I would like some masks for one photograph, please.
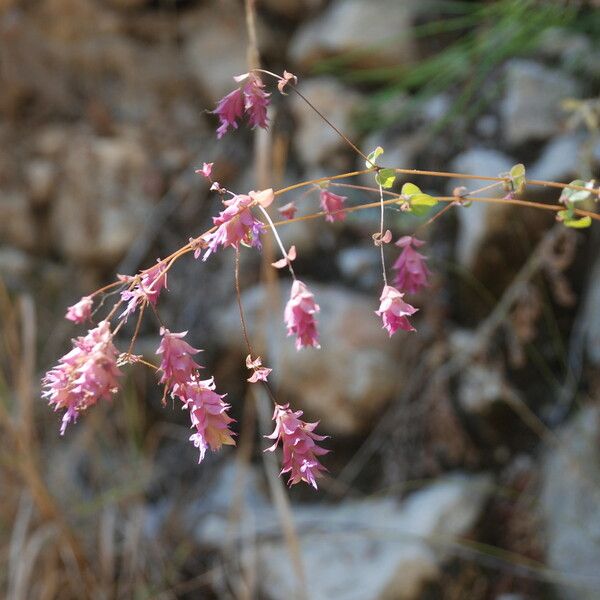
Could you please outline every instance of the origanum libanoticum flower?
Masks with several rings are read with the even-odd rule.
[[[93,302],[92,298],[89,296],[84,296],[75,304],[69,307],[65,316],[66,319],[78,324],[80,324],[90,319],[92,310]]]
[[[138,306],[145,301],[149,302],[152,306],[156,306],[162,289],[167,287],[167,265],[164,261],[158,260],[157,264],[141,273],[139,282],[130,290],[124,290],[121,294],[121,299],[127,303],[126,308],[120,317],[126,318],[135,311]],[[132,281],[133,278],[129,276],[120,276],[124,282]]]
[[[284,320],[287,327],[288,336],[296,335],[296,346],[297,350],[309,346],[320,348],[315,315],[321,309],[314,300],[314,296],[308,289],[304,283],[296,279],[292,284],[290,298],[286,305],[284,313]]]
[[[264,451],[274,451],[281,441],[283,452],[283,457],[281,474],[289,473],[288,484],[290,486],[303,481],[317,489],[316,479],[325,469],[316,458],[329,452],[317,444],[328,437],[313,433],[319,422],[310,423],[301,420],[302,411],[293,411],[289,408],[289,404],[281,405],[276,404],[272,418],[275,422],[275,428],[272,434],[264,437],[275,440],[274,444]]]
[[[161,326],[160,333],[162,340],[156,353],[162,355],[160,370],[162,374],[160,382],[170,388],[178,384],[184,384],[191,379],[196,370],[202,368],[193,360],[192,356],[202,351],[194,348],[183,339],[188,332],[172,333],[167,329]]]
[[[268,375],[272,372],[272,369],[262,365],[262,360],[260,356],[253,360],[250,354],[246,358],[246,366],[248,369],[254,371],[250,378],[247,379],[248,382],[255,383],[259,381],[267,382]]]
[[[259,220],[255,218],[250,207],[256,200],[250,195],[236,195],[229,200],[222,201],[227,206],[217,217],[213,217],[214,225],[218,226],[216,230],[204,236],[204,240],[207,244],[208,248],[203,257],[205,261],[219,246],[224,247],[231,246],[237,249],[240,244],[261,249],[260,236],[265,230],[265,225]],[[193,256],[198,257],[201,249],[197,249]]]
[[[385,284],[380,299],[380,307],[376,314],[382,317],[383,326],[388,332],[390,337],[399,329],[410,331],[415,331],[414,327],[409,323],[408,317],[414,314],[418,309],[412,306],[403,300],[404,294],[391,286]]]
[[[320,203],[322,210],[326,213],[325,220],[330,222],[346,220],[346,212],[337,212],[344,208],[344,203],[347,197],[338,195],[326,189],[322,189],[320,192]]]
[[[242,85],[228,94],[219,101],[214,112],[219,118],[219,126],[216,133],[219,139],[231,128],[238,129],[238,122],[245,112],[250,124],[253,128],[257,126],[264,128],[268,127],[267,109],[269,104],[269,93],[264,92],[262,80],[255,73],[247,73],[233,78]]]
[[[78,415],[101,399],[110,399],[118,390],[118,377],[123,375],[117,366],[119,353],[113,343],[109,323],[103,320],[95,328],[88,331],[87,335],[76,338],[73,342],[73,349],[59,360],[58,365],[48,371],[42,381],[43,388],[42,395],[55,410],[65,409],[60,430],[62,436],[69,423],[77,420]]]
[[[394,283],[397,288],[403,292],[411,294],[417,293],[423,288],[428,286],[428,278],[430,273],[425,263],[427,259],[415,249],[425,244],[425,242],[411,236],[403,236],[394,244],[402,248],[401,252],[393,267],[396,272]]]
[[[199,450],[199,463],[203,460],[207,449],[218,451],[222,445],[235,445],[233,434],[229,428],[230,423],[235,422],[226,412],[231,406],[223,401],[224,396],[215,392],[214,378],[206,380],[200,380],[197,374],[185,383],[174,387],[173,392],[183,403],[183,408],[190,411],[191,427],[197,429],[189,438]]]

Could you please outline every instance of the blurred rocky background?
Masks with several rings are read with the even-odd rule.
[[[233,253],[224,251],[204,264],[186,258],[172,270],[160,312],[174,331],[186,330],[230,401],[241,432],[237,451],[224,450],[197,465],[196,451],[188,442],[187,414],[163,406],[152,375],[134,368],[115,403],[96,406],[60,440],[58,419],[39,398],[39,376],[64,353],[77,330],[62,319],[67,305],[122,273],[134,273],[206,229],[220,205],[193,168],[214,161],[216,179],[238,193],[361,168],[363,162],[296,97],[273,94],[272,129],[254,147],[252,134],[241,130],[216,141],[213,106],[233,86],[232,76],[246,71],[248,42],[243,2],[233,0],[0,0],[0,595],[11,600],[65,598],[469,599],[473,600],[588,599],[600,598],[600,227],[577,233],[560,228],[546,212],[484,204],[452,209],[424,234],[434,285],[418,299],[417,333],[387,339],[373,313],[381,286],[377,252],[370,237],[377,228],[378,213],[358,212],[339,225],[316,221],[281,229],[284,238],[298,247],[297,271],[311,283],[321,307],[322,351],[296,353],[279,319],[261,320],[266,299],[280,310],[290,282],[282,275],[281,295],[261,282],[259,254],[246,251],[243,263],[244,300],[254,336],[265,338],[265,362],[273,366],[278,397],[319,420],[333,452],[325,460],[330,472],[317,493],[307,489],[284,490],[276,480],[277,467],[262,453],[266,414],[246,388],[243,347],[233,287]],[[567,182],[600,175],[600,10],[595,2],[351,0],[256,0],[259,52],[266,68],[298,74],[302,93],[366,152],[382,144],[386,166],[496,175],[523,161],[529,177]],[[409,179],[429,193],[448,194],[457,186],[481,183],[415,176]],[[387,223],[396,236],[413,232],[420,221],[390,209]],[[147,318],[136,349],[151,356],[157,344],[157,324]],[[557,202],[559,190],[528,186],[525,196],[533,201]],[[289,194],[304,213],[318,210],[315,197]],[[350,202],[370,201],[369,193],[345,190]],[[255,164],[255,147],[268,165],[265,176]]]

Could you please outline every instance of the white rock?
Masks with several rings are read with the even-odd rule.
[[[467,267],[472,266],[477,254],[477,250],[491,223],[499,213],[504,211],[505,207],[494,204],[473,202],[468,208],[460,208],[456,210],[459,226],[457,257],[460,264]],[[473,148],[457,156],[452,163],[450,169],[461,173],[488,176],[497,176],[501,173],[508,171],[517,162],[499,151],[481,148]],[[450,195],[455,187],[464,186],[470,189],[476,189],[492,182],[481,180],[459,180],[451,180],[448,185],[448,191]],[[500,186],[474,195],[474,197],[503,197],[506,193]]]
[[[298,124],[298,128],[294,138],[296,150],[303,163],[313,167],[327,161],[335,151],[346,146],[344,140],[319,117],[301,98],[294,94],[291,98],[291,107]],[[353,141],[355,130],[352,117],[361,102],[361,95],[347,88],[334,79],[326,77],[303,81],[297,88],[324,116]]]
[[[580,170],[581,160],[581,151],[582,147],[585,142],[585,138],[579,135],[573,134],[565,134],[551,140],[544,148],[541,155],[528,172],[527,176],[532,179],[537,179],[559,181],[570,181],[574,179]]]
[[[560,71],[549,69],[535,62],[526,60],[512,60],[506,66],[506,92],[501,108],[505,138],[509,144],[516,145],[533,140],[544,140],[560,132],[565,115],[561,108],[561,102],[568,98],[580,96],[579,85],[572,79]]]
[[[270,299],[261,285],[243,292],[243,302],[252,339],[265,338],[268,342],[268,365],[274,369],[271,377],[280,393],[282,401],[291,401],[296,408],[306,410],[308,418],[321,420],[321,429],[330,433],[350,434],[364,431],[393,394],[403,377],[401,363],[394,355],[398,347],[381,328],[378,318],[374,313],[378,306],[377,298],[364,296],[338,287],[307,283],[322,311],[317,315],[322,349],[306,348],[297,352],[294,339],[286,337],[283,316],[284,306],[289,297],[291,283],[281,284],[279,301]],[[230,340],[231,350],[241,355],[246,355],[239,330],[239,319],[237,305],[233,305],[216,316],[219,339]]]
[[[547,452],[543,464],[540,506],[545,525],[545,537],[546,559],[549,567],[559,572],[569,585],[560,585],[560,597],[566,600],[597,600],[600,587],[600,576],[598,572],[600,561],[600,507],[598,482],[600,478],[600,466],[598,441],[600,433],[600,409],[596,406],[586,406],[564,428],[560,435],[558,445],[552,445]]]
[[[300,27],[292,40],[289,51],[291,59],[303,69],[310,67],[315,61],[325,57],[352,53],[351,62],[366,66],[374,66],[391,65],[400,67],[411,63],[415,57],[415,42],[412,30],[412,24],[417,3],[413,2],[392,0],[335,0],[324,13]]]

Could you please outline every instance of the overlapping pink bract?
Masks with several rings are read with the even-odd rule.
[[[235,445],[233,434],[229,428],[230,423],[234,421],[226,412],[231,406],[223,401],[224,395],[216,394],[214,379],[201,380],[196,375],[183,384],[174,386],[173,393],[183,402],[183,408],[189,410],[192,426],[196,431],[189,438],[199,450],[199,462],[203,461],[207,448],[215,451],[220,449],[222,445]]]
[[[145,301],[149,302],[152,306],[156,306],[161,292],[167,285],[167,264],[163,261],[158,261],[156,265],[142,272],[139,283],[134,286],[132,290],[124,290],[121,294],[121,299],[127,303],[126,309],[121,316],[126,318],[135,311],[137,307]],[[125,281],[131,280],[131,277],[121,277]]]
[[[347,197],[338,195],[326,189],[322,189],[320,192],[320,203],[322,210],[326,213],[325,220],[330,222],[346,220],[346,212],[336,212],[342,210]]]
[[[246,114],[250,124],[253,128],[258,126],[264,128],[268,127],[267,109],[269,104],[269,94],[264,91],[264,85],[257,75],[250,73],[235,78],[238,82],[245,81],[244,85],[229,93],[219,101],[214,112],[219,118],[219,125],[216,136],[220,139],[230,128],[237,129],[239,120]]]
[[[80,324],[86,321],[90,320],[92,311],[93,301],[90,296],[84,296],[75,304],[69,307],[65,316],[66,319],[78,324]]]
[[[321,309],[314,300],[314,296],[308,289],[304,283],[296,279],[292,285],[290,298],[286,305],[284,313],[284,320],[287,327],[288,335],[296,335],[296,347],[298,351],[302,348],[311,346],[316,348],[320,348],[315,315]]]
[[[428,278],[430,273],[425,263],[427,258],[414,249],[422,246],[425,242],[411,236],[403,236],[394,244],[402,248],[400,255],[392,267],[397,271],[394,282],[396,287],[406,293],[412,294],[417,293],[423,288],[428,286]]]
[[[303,481],[317,489],[316,479],[325,469],[317,458],[329,452],[316,443],[327,438],[314,432],[319,422],[308,423],[299,418],[303,415],[302,411],[293,411],[289,408],[289,404],[281,405],[276,404],[272,419],[275,421],[275,429],[267,438],[276,441],[265,451],[274,451],[281,441],[283,452],[283,462],[281,474],[289,473],[288,484],[290,486]]]
[[[410,331],[415,331],[414,327],[409,323],[408,317],[414,314],[418,309],[412,306],[403,300],[404,294],[392,286],[385,285],[380,298],[380,307],[376,314],[382,317],[383,327],[387,330],[390,337],[399,329]]]
[[[224,201],[226,208],[217,217],[213,217],[213,223],[219,227],[214,231],[203,238],[208,243],[208,248],[203,257],[205,261],[219,246],[224,247],[232,246],[237,249],[240,244],[252,247],[261,248],[260,236],[265,230],[264,224],[255,218],[250,208],[255,199],[248,195],[237,195],[229,200]],[[199,248],[194,255],[197,259],[200,253]]]
[[[69,423],[77,420],[78,415],[101,399],[110,399],[118,390],[118,377],[122,374],[117,365],[119,353],[113,344],[109,322],[101,321],[96,328],[89,330],[87,335],[79,337],[73,341],[73,349],[59,360],[59,364],[47,372],[42,382],[43,388],[42,395],[56,410],[65,409],[60,430],[62,436]]]
[[[183,339],[188,332],[172,333],[167,329],[161,326],[160,333],[162,340],[156,353],[162,355],[160,369],[162,373],[160,383],[164,384],[168,387],[184,384],[191,379],[197,369],[202,368],[193,360],[192,356],[199,353],[199,349],[194,348]]]

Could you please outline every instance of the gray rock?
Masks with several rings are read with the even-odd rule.
[[[457,257],[460,264],[468,267],[472,265],[475,259],[479,245],[484,238],[497,213],[503,211],[505,207],[492,204],[474,202],[467,208],[461,208],[456,211],[459,223]],[[457,156],[450,165],[452,171],[468,174],[476,174],[486,176],[497,176],[501,173],[509,171],[512,165],[517,162],[499,151],[481,148],[474,148]],[[450,195],[455,187],[464,186],[470,189],[476,189],[490,183],[482,180],[463,180],[457,179],[449,182],[448,191]],[[503,197],[506,193],[500,186],[474,195],[474,197]]]
[[[294,522],[300,538],[302,562],[307,578],[307,596],[313,600],[336,598],[341,600],[418,599],[424,583],[438,577],[440,564],[451,554],[451,546],[475,525],[491,488],[491,480],[487,475],[475,476],[456,474],[444,477],[412,495],[400,505],[392,498],[370,498],[358,501],[349,501],[337,506],[311,505],[294,507]],[[280,530],[268,516],[259,511],[254,520],[257,529],[245,535],[260,537],[255,550],[260,586],[267,596],[275,599],[294,596],[297,584],[293,567],[287,556],[287,545],[272,535]],[[213,543],[222,541],[224,528],[222,523],[218,528],[198,528],[200,543],[206,543],[209,533],[214,534]]]
[[[381,277],[380,257],[378,253],[374,251],[374,246],[366,247],[355,246],[347,248],[339,252],[337,259],[337,264],[343,276],[348,280],[359,285],[362,289],[368,289],[376,286]]]
[[[576,178],[582,163],[580,154],[582,145],[584,142],[584,137],[576,134],[565,134],[551,140],[544,148],[541,155],[528,172],[527,176],[532,179],[538,179],[560,181],[568,182]]]
[[[506,92],[501,108],[505,139],[511,146],[534,140],[545,140],[560,132],[566,114],[561,109],[561,102],[567,98],[578,97],[580,93],[579,85],[571,78],[560,71],[547,68],[533,61],[521,60],[512,60],[506,66]]]
[[[416,52],[412,24],[417,3],[413,2],[390,0],[372,0],[368,3],[361,0],[335,0],[324,13],[300,27],[291,42],[289,53],[295,64],[306,70],[321,58],[351,53],[350,62],[364,66],[376,66],[391,65],[400,67],[409,64],[414,60]]]
[[[287,18],[294,19],[301,18],[306,19],[307,14],[318,9],[324,4],[324,0],[262,0],[262,5],[269,10],[277,14]]]
[[[559,572],[566,585],[559,585],[560,597],[566,600],[594,600],[598,598],[600,589],[600,576],[597,571],[600,560],[600,463],[599,457],[600,421],[600,409],[596,406],[589,406],[582,409],[564,428],[559,437],[559,443],[549,448],[543,461],[540,507],[544,523],[547,565]]]
[[[4,189],[0,197],[0,213],[2,217],[0,220],[0,240],[4,243],[15,247],[22,250],[31,250],[35,248],[37,243],[37,234],[34,219],[26,196],[22,191]]]
[[[600,307],[600,259],[596,259],[589,277],[589,287],[586,293],[584,312],[584,319],[587,342],[587,356],[594,365],[600,365],[600,312],[597,307]]]
[[[338,150],[346,146],[344,140],[315,114],[312,110],[301,98],[294,94],[290,97],[292,110],[298,124],[298,128],[295,137],[295,147],[300,158],[305,165],[314,167],[331,161],[332,155]],[[350,90],[332,78],[324,77],[302,82],[297,89],[308,98],[323,115],[354,142],[355,129],[352,116],[362,101],[361,95],[356,92]]]
[[[14,248],[8,248],[0,247],[0,273],[3,281],[11,285],[21,280],[32,270],[33,262],[30,256],[23,252]]]
[[[283,308],[289,297],[291,283],[287,282],[279,288],[280,297],[275,299],[269,297],[261,285],[243,292],[243,303],[252,339],[264,338],[268,340],[268,365],[274,369],[271,378],[279,392],[281,401],[291,401],[294,407],[306,410],[309,419],[321,419],[321,429],[330,433],[354,434],[365,430],[403,380],[401,363],[393,354],[398,347],[381,328],[378,318],[374,313],[378,305],[376,297],[369,297],[338,287],[307,283],[322,311],[317,315],[322,349],[307,348],[297,352],[292,338],[286,338],[283,320]],[[219,339],[230,340],[230,350],[242,356],[246,355],[239,329],[239,318],[237,304],[215,316]]]

